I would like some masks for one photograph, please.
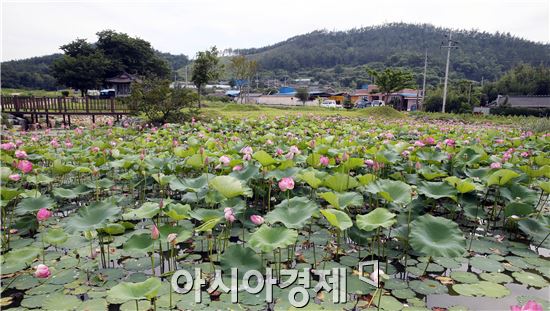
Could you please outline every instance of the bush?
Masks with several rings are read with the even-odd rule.
[[[511,107],[496,107],[490,109],[490,113],[495,115],[510,116],[527,116],[546,117],[550,117],[550,108],[539,109],[533,108]]]
[[[534,119],[531,119],[524,123],[523,124],[522,129],[525,131],[530,131],[542,133],[550,133],[550,118],[538,118]]]
[[[197,94],[193,90],[185,88],[173,89],[169,87],[170,81],[156,78],[144,80],[142,83],[136,83],[132,88],[132,93],[126,100],[133,114],[145,114],[150,121],[155,123],[178,122],[189,121],[193,116],[198,115],[198,109],[194,108],[194,103],[197,102]]]
[[[70,93],[68,90],[64,90],[62,91],[61,92],[62,96],[64,97],[68,97]]]

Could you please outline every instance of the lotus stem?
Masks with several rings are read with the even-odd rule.
[[[428,267],[431,260],[431,256],[429,256],[428,259],[426,266],[422,274],[423,277],[426,273]]]
[[[154,256],[154,252],[152,252],[150,257],[151,259],[151,267],[152,275],[154,276],[156,275],[155,266]],[[137,301],[136,302],[137,304]]]
[[[545,237],[536,247],[536,248],[538,252],[538,249],[546,240],[550,235],[550,231]]]
[[[135,301],[136,307],[136,311],[139,311],[139,306],[137,298]]]

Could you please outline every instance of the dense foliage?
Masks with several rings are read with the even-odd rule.
[[[419,74],[423,71],[425,49],[427,49],[429,61],[428,83],[436,82],[443,74],[446,54],[439,48],[449,30],[425,24],[421,25],[398,23],[341,31],[329,31],[323,30],[293,37],[285,41],[262,48],[236,50],[237,53],[253,56],[258,60],[266,76],[277,76],[287,74],[293,77],[300,75],[326,81],[340,81],[345,87],[354,82],[359,86],[369,77],[360,75],[362,69],[353,67],[366,65],[379,69],[389,66],[408,68]],[[550,67],[550,47],[546,44],[535,43],[503,33],[492,34],[485,32],[460,30],[453,32],[453,38],[459,42],[459,49],[452,51],[451,68],[452,78],[465,78],[479,81],[484,80],[495,80],[518,63],[523,62],[535,65],[543,64]],[[343,67],[356,73],[347,76],[352,80],[347,82],[340,75]]]
[[[58,85],[55,78],[52,75],[50,67],[55,60],[61,58],[61,54],[46,55],[48,56],[34,57],[21,60],[17,60],[2,62],[0,71],[2,84],[2,88],[28,88],[48,90],[55,90]]]
[[[411,310],[447,309],[460,301],[452,310],[507,309],[514,302],[548,308],[549,260],[538,252],[550,246],[550,219],[547,202],[550,196],[550,135],[488,124],[471,125],[458,122],[349,118],[333,115],[322,117],[308,113],[269,118],[229,119],[223,118],[162,127],[133,125],[81,128],[42,132],[3,132],[1,151],[2,206],[2,303],[4,308],[59,310],[126,310],[145,309],[271,310],[291,310],[288,297],[297,284],[284,287],[281,269],[311,269],[311,288],[305,292],[311,310]],[[227,290],[205,290],[218,282],[231,287],[228,273],[235,267],[242,273],[255,268],[263,275],[273,274],[273,302],[266,303],[267,288],[256,294],[239,292],[239,301],[233,303]],[[194,301],[195,293],[177,294],[170,289],[170,275],[177,270],[192,271],[201,267],[205,286],[197,288],[203,298],[200,304]],[[341,268],[346,274],[346,303],[334,303],[333,292],[321,285],[321,269]],[[379,271],[360,270],[360,261],[379,260]],[[214,269],[224,270],[223,278],[214,278]],[[379,289],[364,282],[365,277],[381,285]]]
[[[535,66],[527,64],[519,64],[506,73],[495,82],[484,85],[483,91],[488,97],[489,101],[496,99],[498,95],[550,95],[550,67],[541,65]]]

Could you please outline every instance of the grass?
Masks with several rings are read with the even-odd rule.
[[[1,96],[7,96],[17,94],[20,96],[24,96],[45,97],[55,97],[62,96],[62,90],[55,91],[37,90],[23,89],[5,88],[1,88]],[[72,89],[68,89],[65,91],[69,91],[69,96],[80,96],[80,93],[76,92],[76,94]]]

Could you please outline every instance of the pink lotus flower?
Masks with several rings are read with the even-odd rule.
[[[251,154],[253,153],[253,149],[249,146],[245,146],[247,147],[244,147],[239,151],[243,154]]]
[[[516,305],[510,307],[510,310],[513,311],[543,311],[543,309],[542,305],[533,300],[529,300],[524,306],[520,306]]]
[[[447,146],[454,147],[455,145],[455,140],[451,139],[445,139],[444,142]]]
[[[369,276],[370,279],[377,284],[379,283],[379,278],[386,274],[384,272],[384,271],[380,269],[377,271],[372,272]]]
[[[3,150],[7,151],[12,150],[16,148],[16,145],[14,143],[10,142],[6,143],[4,143],[0,145],[0,149]]]
[[[258,215],[252,215],[251,217],[250,215],[250,220],[256,225],[260,225],[264,222],[264,218]]]
[[[19,181],[21,177],[19,174],[12,174],[7,177],[12,181]]]
[[[232,208],[225,208],[224,211],[224,216],[227,221],[231,223],[235,221],[236,219]]]
[[[407,158],[410,154],[411,153],[407,150],[405,150],[400,154],[405,158]]]
[[[496,138],[495,143],[500,144],[504,143],[504,140],[502,139],[497,139]]]
[[[95,146],[91,148],[91,151],[95,153],[99,152],[100,148],[99,150],[99,147]]]
[[[224,166],[228,166],[231,160],[229,157],[224,155],[219,158],[220,164],[221,162]]]
[[[321,156],[320,159],[320,165],[323,166],[328,166],[330,161],[329,162],[329,158],[325,156]]]
[[[432,137],[428,137],[424,139],[423,142],[424,144],[431,145],[435,144],[435,139]]]
[[[366,161],[365,159],[365,164],[370,167],[373,167],[375,162],[371,159],[367,159]]]
[[[242,170],[242,166],[241,165],[237,165],[233,167],[232,171],[238,171]]]
[[[422,147],[426,145],[422,142],[417,140],[416,142],[415,140],[414,146],[418,147]]]
[[[77,127],[74,131],[75,135],[81,135],[83,132],[81,128]]]
[[[72,148],[73,146],[72,142],[68,139],[65,141],[65,146],[68,148]]]
[[[16,158],[21,159],[23,159],[27,158],[27,153],[25,151],[21,150],[16,150],[15,153]]]
[[[33,168],[33,166],[31,162],[27,160],[22,160],[17,163],[17,168],[22,171],[22,172],[26,174],[31,172]]]
[[[153,240],[157,240],[159,237],[160,233],[156,225],[154,224],[151,230],[151,237]]]
[[[493,164],[492,162],[490,166],[491,168],[492,169],[499,169],[501,168],[501,164],[498,162],[493,162]]]
[[[176,245],[177,234],[176,233],[172,233],[168,235],[167,238],[168,243],[169,243],[174,246]]]
[[[283,191],[292,190],[294,187],[294,179],[293,181],[292,177],[286,177],[281,179],[278,184],[281,191]]]
[[[59,142],[55,139],[54,139],[50,141],[50,145],[54,148],[56,148],[60,147],[60,146]]]
[[[277,148],[276,152],[276,156],[277,155],[279,156],[283,154],[283,150],[279,148]]]
[[[523,157],[529,157],[530,156],[529,152],[522,152],[520,155]]]
[[[53,214],[52,212],[45,208],[41,208],[37,213],[37,220],[40,221],[38,222],[45,221],[50,218]]]
[[[35,267],[36,270],[34,274],[36,278],[48,278],[51,274],[50,270],[49,270],[48,266],[47,266],[43,264],[39,264],[39,265]]]

